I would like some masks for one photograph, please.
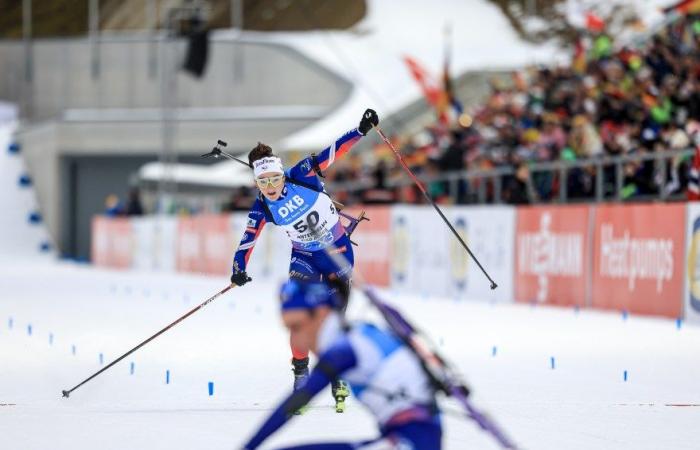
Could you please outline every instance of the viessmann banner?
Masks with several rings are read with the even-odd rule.
[[[684,273],[685,235],[685,204],[636,204],[632,205],[604,205],[595,207],[594,266],[592,282],[592,306],[596,308],[626,310],[635,313],[679,317],[681,312]]]
[[[590,269],[589,256],[591,212],[589,206],[538,206],[518,208],[516,221],[515,244],[515,300],[519,302],[532,302],[557,305],[586,305],[588,280]]]

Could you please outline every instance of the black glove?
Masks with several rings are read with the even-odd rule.
[[[248,282],[252,281],[252,278],[249,277],[245,271],[241,271],[243,272],[234,272],[231,276],[231,283],[236,285],[238,286],[242,286]]]
[[[365,135],[371,130],[373,126],[378,126],[379,120],[377,113],[371,109],[367,109],[364,113],[358,127],[358,131],[363,135]]]

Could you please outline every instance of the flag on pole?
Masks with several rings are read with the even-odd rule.
[[[690,201],[696,201],[700,200],[700,145],[696,146],[696,147],[694,156],[690,170],[687,188],[687,199]]]
[[[440,107],[441,102],[445,102],[445,94],[443,89],[433,76],[429,73],[413,58],[408,56],[404,56],[404,60],[413,78],[420,86],[424,96],[429,104],[436,110],[440,122],[444,122],[441,116]]]
[[[586,13],[585,18],[586,29],[592,32],[600,32],[604,31],[606,26],[605,21],[601,17],[590,11]]]
[[[700,0],[683,0],[661,10],[666,14],[674,12],[681,14],[691,14],[700,13]]]
[[[442,109],[441,116],[445,116],[445,120],[449,120],[448,117],[450,115],[449,108],[451,106],[457,118],[463,113],[463,106],[456,96],[450,72],[451,54],[451,26],[448,24],[445,29],[445,48],[444,57],[443,80],[443,91],[444,93],[441,105]]]

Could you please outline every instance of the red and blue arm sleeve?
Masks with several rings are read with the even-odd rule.
[[[345,155],[363,136],[356,128],[347,132],[322,151],[316,157],[316,162],[321,171],[324,171],[338,159]],[[295,165],[290,171],[290,176],[295,177],[317,175],[314,170],[314,165],[311,157],[307,157]]]
[[[261,445],[266,439],[280,428],[292,417],[294,412],[306,404],[329,384],[343,373],[357,365],[357,359],[355,353],[347,339],[343,339],[338,343],[334,345],[320,357],[318,362],[312,371],[303,387],[293,393],[284,400],[265,422],[244,448],[252,450]]]
[[[246,228],[234,257],[232,269],[233,272],[241,272],[246,270],[247,264],[259,235],[267,221],[266,216],[259,197],[252,206],[247,219]]]

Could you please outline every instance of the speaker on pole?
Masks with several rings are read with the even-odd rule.
[[[208,58],[208,30],[203,30],[189,34],[187,51],[183,67],[184,70],[199,78],[203,76],[206,66]]]
[[[209,30],[201,19],[197,15],[190,18],[186,31],[183,33],[188,39],[188,43],[187,50],[183,66],[183,69],[198,78],[201,78],[205,72],[208,59],[209,35]]]

